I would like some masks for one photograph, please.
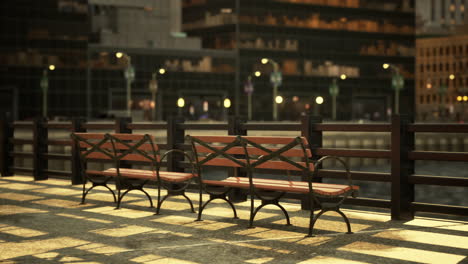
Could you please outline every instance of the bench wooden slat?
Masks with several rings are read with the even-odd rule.
[[[299,193],[309,193],[309,188],[307,182],[295,181],[277,180],[254,178],[253,183],[256,188],[265,190],[278,191],[292,192]],[[314,192],[323,195],[335,196],[340,195],[348,191],[353,190],[357,190],[360,188],[357,186],[337,185],[331,184],[313,183],[312,186]],[[243,188],[249,188],[249,178],[245,177],[230,177],[226,179],[221,181],[213,180],[202,180],[206,184],[213,185],[234,187]]]
[[[130,134],[119,133],[115,134],[109,134],[112,136],[121,140],[129,140],[136,141],[140,141],[146,136],[143,134]],[[153,141],[154,139],[154,138],[150,136]]]
[[[293,137],[278,137],[260,136],[242,136],[242,138],[246,139],[252,142],[259,144],[288,144],[295,140],[295,138]],[[308,146],[308,142],[306,138],[304,137],[300,137],[303,143],[306,147]]]
[[[142,150],[149,151],[153,151],[151,144],[147,143],[145,143],[138,147],[137,149]],[[119,150],[126,150],[130,148],[126,145],[121,143],[115,143],[115,148]],[[105,149],[113,150],[113,146],[112,143],[108,142],[102,144],[98,147]],[[92,145],[82,141],[81,143],[80,141],[80,147],[83,148],[90,148],[93,146]],[[154,148],[156,150],[158,150],[157,146],[155,143]],[[127,143],[131,146],[133,146],[135,144],[133,143]],[[93,143],[98,143],[96,142],[90,142]]]
[[[207,143],[231,143],[235,141],[237,137],[238,136],[192,136],[190,137],[198,139]]]
[[[228,159],[222,158],[215,158],[211,160],[210,160],[205,163],[201,164],[204,166],[211,166],[228,167],[235,167],[237,168],[244,167]],[[201,159],[200,162],[203,162],[203,159]],[[245,160],[243,161],[244,163],[245,161]],[[239,160],[241,161],[243,160]]]
[[[85,159],[96,159],[111,160],[112,158],[108,156],[103,153],[95,151],[86,155]],[[85,154],[86,152],[87,151],[82,151],[82,154]]]
[[[282,156],[291,157],[303,157],[304,153],[302,149],[291,149],[282,153]],[[249,155],[265,155],[269,154],[269,153],[260,149],[252,147],[247,147],[247,151]],[[245,154],[245,151],[243,147],[233,147],[226,151],[224,151],[228,154],[234,155],[235,154]],[[206,147],[199,145],[195,147],[198,154],[199,153],[214,153],[214,151]],[[306,149],[306,154],[308,158],[312,157],[310,149]],[[223,146],[213,146],[211,147],[219,150],[223,149]],[[280,149],[278,148],[268,148],[273,151],[277,151]]]
[[[156,180],[156,171],[135,169],[122,168],[119,170],[122,177],[133,178],[137,179],[150,180]],[[179,172],[174,172],[160,171],[159,175],[161,179],[165,181],[172,182],[183,182],[197,176],[191,173]],[[86,173],[94,175],[100,175],[113,177],[117,177],[117,168],[111,168],[103,171],[93,170],[87,170]]]

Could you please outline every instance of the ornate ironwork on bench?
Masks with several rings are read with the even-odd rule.
[[[179,150],[171,150],[167,152],[161,157],[159,149],[153,138],[147,134],[143,135],[139,134],[102,134],[80,133],[72,133],[72,137],[80,150],[80,157],[83,181],[83,190],[82,203],[85,203],[85,198],[89,191],[97,186],[103,186],[110,190],[114,196],[114,200],[117,204],[116,208],[120,208],[121,202],[126,194],[133,190],[140,190],[145,194],[150,202],[150,206],[153,207],[152,197],[144,190],[144,186],[151,181],[156,181],[158,188],[156,214],[159,214],[162,203],[170,196],[181,195],[188,201],[191,207],[191,211],[195,212],[191,201],[185,194],[185,189],[189,186],[191,179],[195,176],[193,168],[191,173],[179,172],[170,172],[161,170],[162,160],[170,153],[175,151],[182,152]],[[111,168],[100,170],[90,170],[86,169],[87,163],[91,161],[106,162],[113,164]],[[117,198],[108,184],[111,179],[115,180],[117,192]],[[133,165],[140,165],[149,166],[151,169],[135,169],[130,167]],[[167,195],[161,199],[161,188],[167,189]],[[88,180],[92,183],[92,187],[86,190],[86,184]],[[190,160],[191,157],[184,153]]]
[[[228,202],[233,209],[235,218],[237,216],[234,205],[226,199],[227,192],[232,188],[240,188],[247,189],[251,198],[249,227],[253,227],[253,223],[256,215],[260,209],[269,204],[276,205],[284,212],[288,226],[290,223],[289,216],[286,210],[280,203],[280,199],[287,193],[297,193],[307,195],[311,205],[310,216],[310,220],[308,236],[312,236],[314,224],[321,215],[328,211],[335,211],[343,217],[347,226],[347,232],[351,234],[351,227],[348,219],[340,209],[341,204],[350,195],[356,195],[359,187],[352,185],[348,166],[342,159],[331,156],[322,158],[314,165],[311,159],[311,152],[307,140],[303,137],[264,137],[232,136],[218,136],[214,137],[202,136],[190,137],[197,160],[197,167],[203,188],[200,189],[200,198],[203,190],[207,190],[212,185],[224,191],[217,193],[209,192],[210,198],[204,205],[200,201],[199,221],[201,218],[202,212],[208,203],[215,199],[222,199]],[[348,185],[319,183],[312,182],[316,172],[315,168],[328,159],[335,159],[345,166],[348,181]],[[202,167],[208,165],[247,169],[248,177],[231,176],[221,180],[208,180],[202,178]],[[287,179],[256,177],[265,171],[279,170],[287,172]],[[303,180],[293,180],[289,171],[301,172]],[[255,208],[254,201],[256,197],[262,201],[261,205]],[[314,217],[314,209],[321,209],[318,214]],[[200,158],[200,153],[206,155]]]

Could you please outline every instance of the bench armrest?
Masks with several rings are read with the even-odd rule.
[[[161,156],[161,161],[160,159],[161,163],[169,154],[174,153],[174,152],[183,154],[189,161],[191,165],[192,170],[192,174],[195,175],[195,164],[192,156],[191,156],[185,151],[183,151],[179,149],[171,149],[167,151]],[[161,166],[158,166],[158,171],[160,167]],[[192,153],[191,151],[190,153]]]

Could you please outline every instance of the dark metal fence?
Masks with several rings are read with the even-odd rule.
[[[159,144],[162,149],[175,149],[190,150],[189,146],[184,143],[185,131],[190,130],[215,131],[226,131],[230,135],[247,135],[247,131],[298,131],[309,140],[313,153],[316,158],[327,155],[355,158],[382,158],[390,160],[391,168],[390,173],[352,171],[353,180],[391,183],[391,193],[390,200],[369,198],[353,198],[348,200],[348,204],[371,207],[386,208],[391,210],[392,219],[414,219],[414,212],[425,212],[451,214],[468,216],[468,207],[415,202],[415,185],[430,185],[463,187],[468,188],[468,178],[419,175],[415,174],[415,160],[451,161],[468,161],[468,152],[415,151],[415,133],[424,132],[451,133],[468,133],[468,124],[416,124],[409,118],[397,115],[392,117],[391,123],[385,124],[323,124],[320,117],[304,117],[300,123],[286,124],[263,124],[247,123],[236,117],[230,117],[227,124],[187,124],[179,117],[171,117],[166,124],[145,124],[131,123],[131,119],[123,118],[118,119],[113,123],[88,123],[81,119],[75,119],[71,122],[47,122],[41,118],[31,122],[12,122],[4,117],[0,121],[0,173],[5,177],[20,173],[31,173],[35,180],[45,180],[50,175],[70,177],[73,184],[81,183],[79,163],[77,152],[73,147],[70,154],[48,153],[48,146],[72,146],[70,139],[48,139],[48,130],[53,129],[61,129],[71,132],[82,132],[100,130],[113,131],[117,133],[130,133],[134,130],[167,130],[167,144]],[[349,132],[387,132],[391,134],[391,145],[389,150],[341,149],[335,148],[323,148],[323,133],[328,131]],[[169,170],[181,171],[189,166],[180,154],[173,154],[168,157],[167,166]],[[324,178],[334,178],[345,179],[344,171],[318,168],[319,172],[316,181],[320,181]],[[71,161],[71,171],[50,170],[47,165],[49,160],[66,160]],[[33,168],[27,168],[14,166],[14,158],[32,158]],[[33,132],[32,139],[14,138],[14,129],[26,129]],[[14,151],[16,145],[32,145],[32,152],[22,152]],[[291,195],[290,197],[303,199],[303,206],[308,207],[303,197]]]

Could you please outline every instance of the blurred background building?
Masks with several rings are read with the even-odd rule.
[[[365,119],[380,121],[385,120],[394,112],[395,99],[392,81],[396,69],[404,78],[404,86],[400,93],[400,113],[414,113],[415,19],[415,6],[412,0],[379,1],[375,0],[143,0],[137,1],[115,0],[6,0],[1,2],[0,71],[2,81],[0,85],[1,110],[12,112],[16,119],[27,119],[44,114],[44,98],[47,99],[46,117],[86,116],[91,118],[126,115],[128,86],[131,90],[131,113],[140,119],[165,119],[168,115],[180,113],[191,119],[205,118],[219,120],[230,114],[247,115],[247,96],[244,92],[249,75],[252,83],[253,120],[272,120],[273,90],[270,75],[274,68],[274,63],[261,64],[261,58],[268,58],[276,63],[281,74],[277,89],[284,102],[277,105],[279,120],[296,120],[305,113],[321,114],[327,119],[334,118],[332,100],[336,98],[336,120]],[[315,101],[320,95],[324,102],[319,105]],[[386,70],[381,67],[385,62],[392,66]],[[262,75],[258,78],[252,77],[257,71]],[[130,67],[134,73],[128,75]]]
[[[415,98],[417,113],[417,119],[421,121],[451,121],[464,122],[468,121],[468,17],[465,10],[466,6],[466,0],[417,0],[417,15],[418,27],[417,34],[416,73]]]

